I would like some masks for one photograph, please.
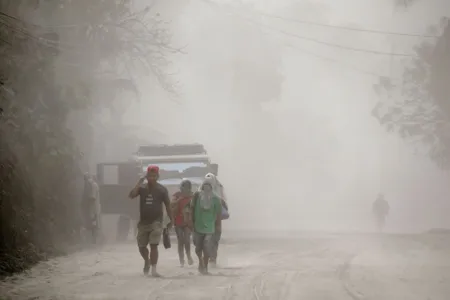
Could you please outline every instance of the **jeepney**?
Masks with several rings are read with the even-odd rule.
[[[149,165],[157,165],[160,169],[160,177],[159,182],[167,187],[170,196],[177,191],[182,180],[189,179],[193,184],[193,189],[196,190],[203,180],[204,176],[208,173],[212,173],[217,176],[218,172],[218,165],[213,163],[203,145],[199,144],[176,144],[172,145],[162,144],[157,145],[144,145],[139,147],[137,152],[132,155],[128,161],[124,162],[117,162],[101,163],[97,165],[97,176],[100,189],[100,197],[102,209],[102,214],[110,214],[119,215],[117,234],[117,240],[124,240],[128,235],[131,224],[137,221],[139,217],[139,204],[138,200],[132,200],[128,199],[128,193],[142,176],[145,174],[146,170]],[[169,222],[164,209],[164,226]]]

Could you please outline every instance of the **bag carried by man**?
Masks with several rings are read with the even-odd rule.
[[[168,228],[164,228],[163,231],[163,245],[165,249],[167,249],[171,248],[171,242]]]

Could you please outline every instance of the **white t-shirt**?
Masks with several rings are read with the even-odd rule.
[[[92,182],[91,185],[91,197],[93,197],[95,199],[91,206],[91,213],[99,215],[101,212],[101,205],[100,200],[99,187],[97,183],[96,182]]]

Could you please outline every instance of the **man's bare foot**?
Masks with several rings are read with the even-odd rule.
[[[199,270],[200,274],[203,275],[210,275],[210,274],[207,268],[201,268],[203,269]]]
[[[204,266],[204,264],[201,259],[199,262],[198,270],[200,274],[204,274],[205,270],[206,270]]]
[[[153,266],[151,272],[151,276],[157,278],[164,277],[158,273],[156,269],[156,266]]]
[[[151,275],[153,277],[157,278],[161,278],[164,277],[160,274],[156,272],[152,272]]]
[[[143,270],[144,275],[148,275],[150,270],[150,263],[149,261],[145,261],[145,262]]]
[[[209,264],[212,268],[216,268],[217,266],[217,261],[214,259],[210,259]]]
[[[188,259],[188,265],[193,265],[194,261],[193,261],[192,257],[189,256]]]

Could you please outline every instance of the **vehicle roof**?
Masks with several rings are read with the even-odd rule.
[[[198,155],[202,154],[206,156],[207,152],[205,148],[202,144],[194,143],[189,144],[165,144],[143,145],[139,146],[138,150],[135,154],[135,156],[162,156],[183,155]]]
[[[159,162],[190,162],[194,161],[207,162],[209,161],[209,156],[205,154],[198,154],[196,155],[181,155],[149,156],[135,156],[134,155],[133,160],[138,162],[142,161]]]

